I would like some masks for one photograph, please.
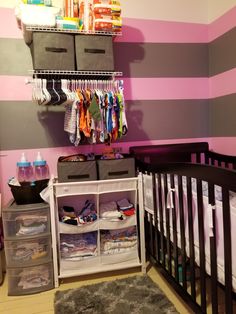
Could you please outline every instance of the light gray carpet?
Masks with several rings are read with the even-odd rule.
[[[57,291],[55,294],[54,306],[55,310],[55,314],[104,314],[108,313],[117,314],[174,314],[178,313],[171,302],[166,297],[158,287],[146,274],[142,276],[133,276],[128,278],[85,286],[84,287],[62,291]]]

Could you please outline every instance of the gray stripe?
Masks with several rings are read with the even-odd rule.
[[[127,117],[129,129],[128,133],[122,140],[122,142],[134,141],[155,140],[186,138],[208,137],[208,100],[172,100],[144,101],[127,101]],[[63,106],[44,108],[30,102],[0,102],[0,136],[1,150],[28,149],[41,147],[44,148],[68,146],[72,145],[63,129],[64,121],[64,110]]]
[[[231,30],[210,43],[209,46],[209,75],[212,76],[229,70],[236,67],[236,27]]]
[[[32,64],[30,50],[26,44],[25,43],[23,39],[12,39],[0,38],[0,61],[1,59],[0,66],[0,75],[29,75],[28,71],[32,69]]]
[[[225,96],[210,100],[210,104],[209,108],[210,112],[210,122],[209,124],[210,132],[209,136],[215,137],[219,137],[236,136],[236,125],[235,121],[236,115],[236,94],[233,94]]]
[[[125,77],[208,77],[208,45],[199,43],[200,44],[184,43],[185,44],[177,43],[170,44],[168,43],[114,43],[114,52],[115,66],[117,71],[122,71]]]
[[[116,71],[122,71],[125,77],[204,77],[208,76],[208,48],[207,44],[184,44],[146,43],[142,44],[136,43],[114,43],[114,54]],[[0,59],[5,61],[0,63],[0,75],[29,75],[28,70],[32,69],[32,62],[29,47],[25,44],[23,39],[8,39],[2,38],[0,41]]]
[[[175,139],[182,138],[189,138],[208,137],[208,100],[155,100],[149,101],[143,100],[141,101],[127,101],[127,116],[129,131],[127,135],[123,140],[128,141],[155,140]]]
[[[114,42],[114,51],[116,71],[122,71],[125,77],[208,77],[208,60],[209,62],[209,77],[236,67],[236,27],[208,44],[196,43],[130,43]],[[0,58],[3,62],[0,63],[0,75],[27,75],[32,66],[30,51],[23,39],[12,39],[0,38]],[[208,54],[208,47],[209,49],[209,57]]]
[[[1,150],[6,150],[45,147],[57,147],[70,145],[67,135],[63,130],[64,116],[64,110],[63,106],[52,106],[47,109],[46,107],[41,107],[31,102],[12,102],[2,101],[0,104],[0,146]]]

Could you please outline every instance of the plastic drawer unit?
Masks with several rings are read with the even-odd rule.
[[[25,267],[9,268],[7,269],[8,277],[8,296],[12,296],[37,293],[51,289],[54,287],[53,280],[53,270],[52,263],[48,263],[44,264],[30,267]]]
[[[51,241],[50,235],[42,237],[35,236],[30,239],[26,239],[19,241],[5,241],[5,248],[6,262],[9,267],[21,267],[37,265],[43,263],[50,262],[52,258]]]
[[[4,235],[4,241],[6,260],[6,266],[8,277],[8,296],[31,294],[52,289],[54,286],[54,278],[52,252],[51,222],[50,217],[50,208],[48,204],[44,203],[39,203],[23,205],[18,205],[14,202],[7,207],[2,211]]]
[[[40,235],[42,236],[50,232],[50,214],[49,205],[45,203],[32,204],[22,205],[18,205],[14,203],[7,208],[3,209],[3,221],[4,235],[5,239],[10,240],[16,240],[20,238],[26,238],[31,237],[35,235]]]

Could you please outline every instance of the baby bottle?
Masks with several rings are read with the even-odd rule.
[[[49,179],[49,169],[46,160],[43,159],[39,151],[37,154],[36,160],[33,162],[34,170],[34,176],[36,181],[39,180]]]
[[[27,160],[25,153],[23,152],[21,156],[21,160],[18,162],[17,163],[17,178],[20,183],[23,182],[32,182],[33,180],[33,169],[30,162],[28,161]]]

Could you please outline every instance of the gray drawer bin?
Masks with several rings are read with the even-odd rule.
[[[50,33],[42,32],[33,32],[33,41],[30,46],[31,50],[33,65],[34,70],[64,70],[75,71],[75,61],[74,42],[74,38],[73,34]]]
[[[58,173],[58,182],[67,182],[86,181],[92,181],[97,180],[97,170],[96,161],[58,161],[57,167]]]
[[[116,179],[135,177],[135,162],[134,158],[125,158],[121,159],[100,160],[97,161],[98,165],[98,174],[99,180]]]
[[[75,50],[76,58],[77,70],[100,71],[114,71],[114,62],[113,51],[112,36],[101,36],[93,35],[89,36],[85,35],[75,35]]]

